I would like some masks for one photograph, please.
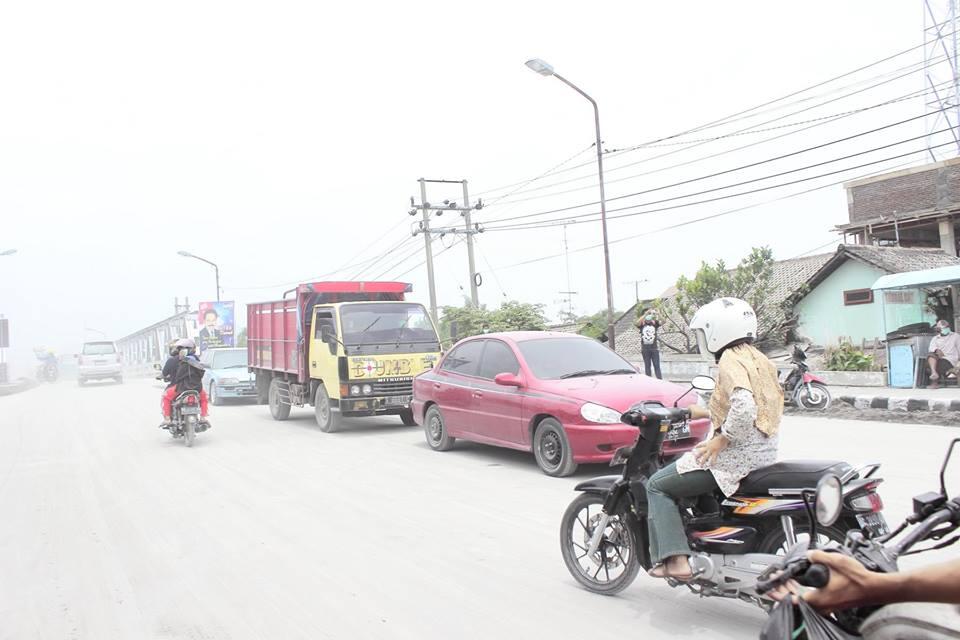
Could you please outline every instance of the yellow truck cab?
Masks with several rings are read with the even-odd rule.
[[[320,430],[328,432],[338,431],[344,417],[398,415],[406,426],[415,424],[410,406],[414,376],[433,367],[439,359],[441,347],[436,328],[423,305],[402,299],[411,288],[405,283],[364,282],[360,283],[314,283],[298,287],[298,297],[275,302],[248,305],[248,353],[251,370],[256,373],[258,396],[269,403],[273,418],[280,420],[288,418],[291,406],[313,405]]]

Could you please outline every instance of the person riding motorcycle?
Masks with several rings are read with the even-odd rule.
[[[162,396],[162,409],[164,420],[160,427],[167,428],[171,425],[171,419],[172,403],[179,394],[188,391],[198,391],[200,396],[201,421],[207,428],[211,426],[208,419],[208,408],[207,395],[202,385],[202,378],[204,374],[205,368],[200,362],[196,354],[196,344],[194,339],[179,339],[175,344],[178,354],[178,360],[176,370],[169,385]]]
[[[38,367],[38,378],[42,380],[47,379],[51,381],[57,377],[58,371],[58,359],[53,349],[45,346],[36,346],[33,350],[36,357],[41,363]]]
[[[168,345],[168,357],[161,371],[160,379],[171,384],[173,383],[173,379],[180,361],[179,354],[178,340],[171,341]]]
[[[676,461],[656,472],[646,485],[650,515],[650,553],[655,565],[649,575],[685,581],[693,577],[689,559],[691,553],[676,500],[707,494],[718,489],[728,497],[736,492],[743,477],[753,470],[776,462],[778,446],[778,430],[783,409],[783,395],[775,366],[752,343],[757,333],[757,319],[754,309],[745,301],[734,298],[721,298],[699,308],[690,324],[701,353],[713,355],[719,365],[718,382],[709,402],[709,411],[691,406],[691,418],[710,417],[714,426],[713,435]]]

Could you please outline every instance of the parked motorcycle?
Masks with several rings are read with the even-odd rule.
[[[810,368],[806,363],[806,352],[795,344],[790,362],[795,366],[784,378],[781,382],[784,392],[785,403],[803,408],[814,410],[826,410],[833,399],[825,381],[810,372]]]
[[[843,508],[837,523],[813,533],[824,540],[842,541],[848,528],[865,529],[873,535],[883,535],[888,529],[882,513],[882,501],[875,488],[883,481],[873,475],[879,467],[878,463],[856,469],[841,461],[795,461],[778,463],[754,471],[741,481],[738,493],[728,499],[719,492],[680,502],[681,513],[693,554],[689,560],[695,576],[687,583],[666,579],[672,588],[684,584],[697,595],[736,598],[769,608],[771,602],[755,591],[757,576],[812,530],[804,521],[803,489],[816,486],[820,478],[831,472],[843,480]],[[581,483],[575,487],[582,494],[569,505],[562,518],[560,532],[562,557],[572,576],[591,592],[610,595],[619,592],[632,583],[641,568],[650,569],[653,563],[649,554],[646,480],[662,466],[660,453],[663,442],[681,433],[690,417],[688,409],[663,407],[660,403],[644,402],[631,407],[622,417],[622,422],[638,427],[638,439],[633,446],[618,448],[610,465],[625,465],[622,474],[598,477]],[[714,389],[714,379],[699,375],[692,387],[706,391]]]
[[[168,429],[173,438],[183,438],[187,447],[192,447],[197,433],[205,431],[208,427],[207,423],[200,418],[200,394],[196,391],[185,391],[177,396],[171,406],[171,423]]]
[[[894,532],[879,536],[873,536],[861,531],[848,531],[841,549],[830,549],[855,559],[870,571],[886,573],[898,572],[898,560],[900,556],[943,548],[959,541],[960,536],[947,537],[960,529],[960,496],[949,498],[945,484],[945,473],[954,448],[960,441],[960,437],[951,442],[941,468],[939,492],[928,492],[913,498],[913,512]],[[815,637],[861,637],[883,622],[882,617],[867,619],[883,607],[859,607],[835,611],[827,615],[820,614],[805,603],[799,606],[800,615],[793,615],[793,604],[785,601],[774,609],[760,637],[768,639]],[[822,564],[811,563],[807,557],[807,549],[814,546],[815,539],[809,543],[803,542],[794,546],[788,554],[763,572],[757,582],[757,593],[764,594],[783,585],[791,579],[805,586],[822,587],[829,583],[830,569]],[[815,491],[805,491],[809,528],[832,527],[837,518],[842,518],[840,507],[843,501],[842,480],[832,473],[821,478]],[[928,540],[938,542],[923,549],[913,549],[915,545]],[[896,542],[892,541],[912,526],[916,525]],[[914,620],[926,616],[922,608],[918,616],[911,616]],[[821,630],[820,636],[810,632],[814,628]],[[898,610],[899,618],[907,611]],[[799,634],[805,627],[806,635]]]

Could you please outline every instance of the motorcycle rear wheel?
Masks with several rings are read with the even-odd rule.
[[[785,534],[778,522],[765,536],[758,546],[757,553],[776,555],[782,556],[786,554],[788,547]],[[843,544],[847,533],[843,528],[836,526],[827,527],[817,526],[817,541],[818,547],[824,546],[827,542],[831,541]],[[795,522],[794,529],[798,542],[810,539],[809,525]],[[842,525],[839,521],[836,525]]]
[[[588,544],[602,513],[603,497],[595,494],[581,494],[569,505],[562,518],[560,530],[561,553],[568,570],[578,583],[592,592],[605,595],[614,595],[629,586],[635,579],[640,569],[636,548],[636,539],[626,523],[620,515],[610,518],[598,550],[592,557],[587,558]]]

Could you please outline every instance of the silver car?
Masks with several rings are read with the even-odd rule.
[[[119,383],[123,382],[120,354],[113,342],[107,341],[84,342],[82,350],[78,357],[78,382],[82,387],[88,380],[114,379]]]

